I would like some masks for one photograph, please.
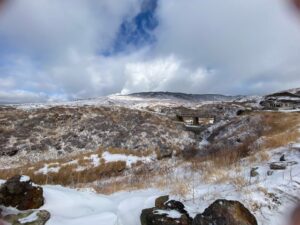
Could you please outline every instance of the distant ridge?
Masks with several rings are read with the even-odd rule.
[[[293,88],[295,89],[290,89],[281,91],[266,95],[266,97],[277,97],[281,96],[294,97],[299,97],[300,99],[300,88]]]
[[[190,94],[175,92],[141,92],[137,93],[133,93],[128,95],[128,96],[144,98],[163,99],[175,99],[189,101],[228,101],[237,99],[241,97],[242,96],[229,96],[218,94]]]

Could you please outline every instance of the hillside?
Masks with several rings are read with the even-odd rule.
[[[6,180],[20,174],[29,176],[35,184],[42,185],[45,192],[46,203],[42,209],[50,212],[51,216],[48,224],[58,225],[60,221],[72,225],[88,221],[93,225],[101,221],[106,224],[140,225],[139,215],[145,207],[153,207],[154,198],[167,193],[173,199],[183,202],[189,215],[193,218],[217,199],[237,200],[243,203],[255,216],[260,224],[280,225],[286,210],[296,204],[299,194],[299,141],[300,117],[298,111],[263,110],[257,105],[259,98],[240,97],[229,100],[212,100],[224,97],[216,95],[199,96],[171,93],[140,93],[127,96],[114,96],[60,103],[9,105],[0,107],[0,179]],[[195,125],[188,122],[194,117],[200,121],[207,117],[214,122]],[[64,210],[56,207],[56,202],[60,201],[61,195],[65,199]],[[76,215],[70,214],[70,205],[83,212]],[[10,211],[0,206],[6,214],[20,211]],[[110,208],[101,207],[103,202],[109,204]],[[182,119],[179,115],[187,115],[187,119]],[[88,198],[90,203],[84,203]],[[129,214],[127,207],[131,209]]]
[[[173,121],[167,118],[152,113],[120,107],[94,107],[90,106],[70,107],[58,107],[39,108],[28,110],[19,109],[10,107],[1,109],[0,120],[0,131],[1,135],[0,140],[0,155],[3,156],[7,155],[12,156],[22,151],[23,152],[40,155],[47,152],[47,157],[63,155],[80,151],[90,151],[98,149],[100,147],[109,147],[127,149],[137,153],[151,150],[153,155],[157,150],[157,153],[161,157],[168,156],[177,153],[194,144],[193,135],[185,131]]]

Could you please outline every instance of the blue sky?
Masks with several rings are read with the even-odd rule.
[[[142,91],[166,91],[198,93],[247,94],[261,94],[300,86],[300,66],[298,62],[300,51],[300,19],[290,7],[288,0],[230,0],[226,1],[212,0],[121,0],[104,0],[100,1],[88,0],[15,0],[5,7],[0,14],[0,102],[24,102],[57,101],[78,98],[86,98],[119,93],[123,94]]]
[[[156,39],[154,32],[154,30],[158,27],[159,23],[158,19],[156,18],[157,0],[144,0],[141,4],[141,8],[139,12],[132,18],[125,18],[121,24],[118,32],[113,44],[112,50],[110,50],[110,54],[115,54],[126,50],[130,46],[134,48],[141,48],[155,43]]]

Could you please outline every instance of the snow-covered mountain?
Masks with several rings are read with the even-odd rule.
[[[138,108],[147,105],[186,105],[188,106],[196,104],[201,104],[207,102],[217,102],[240,101],[246,101],[251,98],[247,96],[228,96],[217,94],[188,94],[184,93],[162,92],[142,92],[140,93],[136,93],[125,95],[121,95],[117,94],[95,98],[81,99],[70,101],[58,102],[36,103],[14,104],[1,104],[8,106],[13,106],[30,109],[31,108],[36,108],[57,106],[61,105],[70,106],[82,106],[86,105],[103,106],[120,106],[132,108]]]
[[[127,95],[130,96],[149,99],[157,99],[162,100],[164,99],[182,101],[198,102],[209,101],[232,101],[240,97],[241,96],[228,96],[217,94],[188,94],[184,93],[168,92],[141,92],[139,93],[135,93]]]

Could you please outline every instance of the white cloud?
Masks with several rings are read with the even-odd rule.
[[[138,0],[125,0],[121,1],[115,0],[104,1],[86,0],[29,0],[25,1],[19,0],[15,0],[1,17],[0,32],[4,34],[10,39],[10,43],[32,54],[42,55],[44,57],[51,57],[52,60],[63,60],[68,51],[75,49],[83,53],[91,52],[95,53],[104,49],[114,41],[113,40],[124,17],[131,13],[137,12]]]
[[[160,25],[154,32],[157,42],[150,46],[142,49],[134,49],[131,45],[128,51],[107,57],[100,55],[102,51],[108,50],[114,42],[120,25],[125,18],[134,16],[138,13],[141,1],[137,0],[25,0],[16,0],[0,18],[0,38],[6,46],[0,44],[0,101],[37,101],[55,99],[92,97],[102,95],[143,91],[177,91],[193,93],[219,93],[232,94],[265,93],[276,90],[300,86],[300,67],[298,61],[300,54],[300,23],[289,9],[284,0],[230,0],[226,1],[212,0],[167,0],[160,0],[156,14]]]
[[[125,70],[126,82],[123,88],[122,93],[126,93],[134,91],[136,92],[151,91],[162,91],[166,90],[171,91],[177,91],[193,93],[197,93],[201,88],[210,78],[210,76],[214,75],[210,72],[201,68],[201,67],[194,70],[190,70],[184,67],[182,61],[174,56],[169,56],[165,58],[158,58],[153,60],[141,62],[129,63],[126,65]]]
[[[188,2],[183,0],[172,0],[168,1],[160,1],[159,16],[160,26],[157,32],[158,39],[157,50],[158,54],[176,54],[190,63],[190,68],[197,67],[201,64],[218,71],[215,82],[205,87],[205,91],[210,90],[231,93],[268,92],[279,87],[267,85],[257,89],[255,83],[266,83],[281,82],[281,88],[290,87],[290,78],[294,81],[294,85],[300,85],[300,80],[295,78],[295,74],[299,74],[299,67],[293,72],[289,69],[297,64],[294,60],[299,57],[300,43],[300,22],[291,11],[286,0],[248,0],[244,1],[236,0],[221,1],[215,0],[192,0]],[[262,76],[269,76],[267,80],[263,80]]]
[[[7,92],[0,91],[0,104],[15,103],[13,104],[20,103],[32,103],[48,101],[48,96],[43,93],[36,93],[20,90],[16,90]]]

